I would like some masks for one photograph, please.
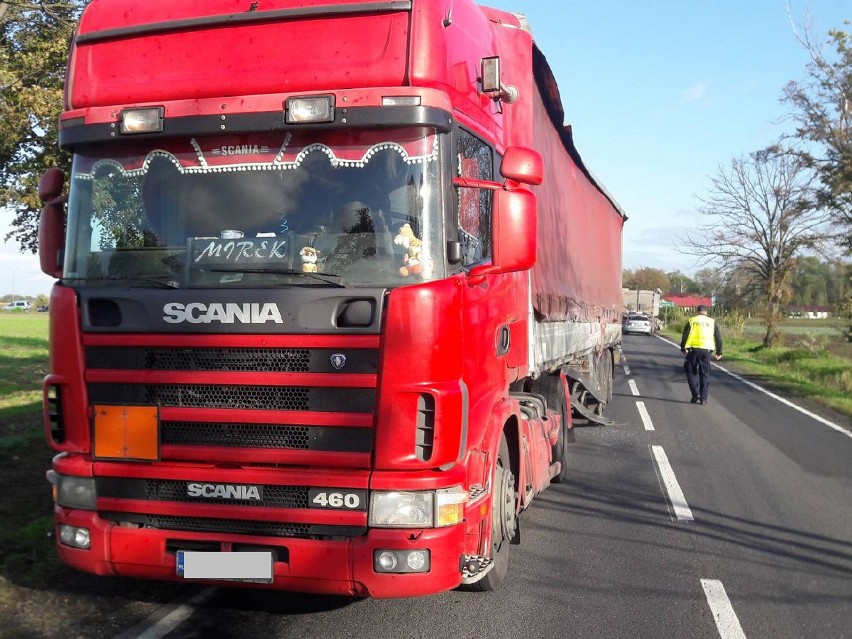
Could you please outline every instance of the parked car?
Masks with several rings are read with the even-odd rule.
[[[633,333],[640,334],[644,334],[648,336],[652,335],[654,331],[654,319],[644,315],[636,314],[629,314],[624,321],[622,330],[623,334],[628,334]]]
[[[21,300],[13,301],[8,303],[4,306],[4,310],[10,311],[15,310],[22,310],[26,311],[30,310],[31,306],[30,301]]]

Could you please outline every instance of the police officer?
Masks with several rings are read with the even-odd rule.
[[[700,304],[697,308],[698,314],[689,319],[683,330],[681,344],[681,352],[685,355],[684,368],[691,393],[691,403],[706,404],[709,384],[710,366],[711,356],[716,362],[722,358],[722,339],[720,329],[714,320],[707,315],[708,311],[707,307]]]

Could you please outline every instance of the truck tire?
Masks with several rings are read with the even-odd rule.
[[[604,351],[604,395],[607,405],[613,400],[613,388],[614,368],[612,351],[608,349]]]
[[[492,488],[492,513],[491,556],[494,565],[485,576],[471,586],[473,590],[484,592],[496,590],[503,582],[508,571],[509,555],[509,545],[517,533],[517,515],[516,511],[517,495],[515,477],[511,469],[508,445],[504,435],[501,439],[500,447],[495,465]]]
[[[556,383],[551,385],[551,390],[547,397],[549,405],[555,407],[562,418],[562,422],[556,444],[553,447],[552,460],[561,462],[561,471],[552,479],[552,483],[566,483],[569,478],[569,444],[576,442],[573,428],[569,428],[571,413],[560,378],[556,377]]]

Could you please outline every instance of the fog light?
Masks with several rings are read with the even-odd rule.
[[[409,573],[424,573],[430,571],[430,550],[378,550],[374,551],[374,570],[378,573],[394,573],[398,574]]]
[[[382,571],[389,572],[393,570],[397,565],[397,560],[393,553],[385,551],[379,554],[377,560],[378,566]]]
[[[87,550],[90,546],[90,534],[89,529],[66,525],[59,525],[60,541],[64,544],[70,546]]]
[[[417,572],[423,571],[427,567],[428,561],[428,552],[420,550],[409,552],[406,561],[407,565],[412,571]]]

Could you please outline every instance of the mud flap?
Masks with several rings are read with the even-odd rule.
[[[600,425],[609,426],[617,425],[615,424],[617,423],[601,414],[598,414],[581,403],[577,397],[572,392],[571,401],[572,409],[577,413],[590,421]]]

